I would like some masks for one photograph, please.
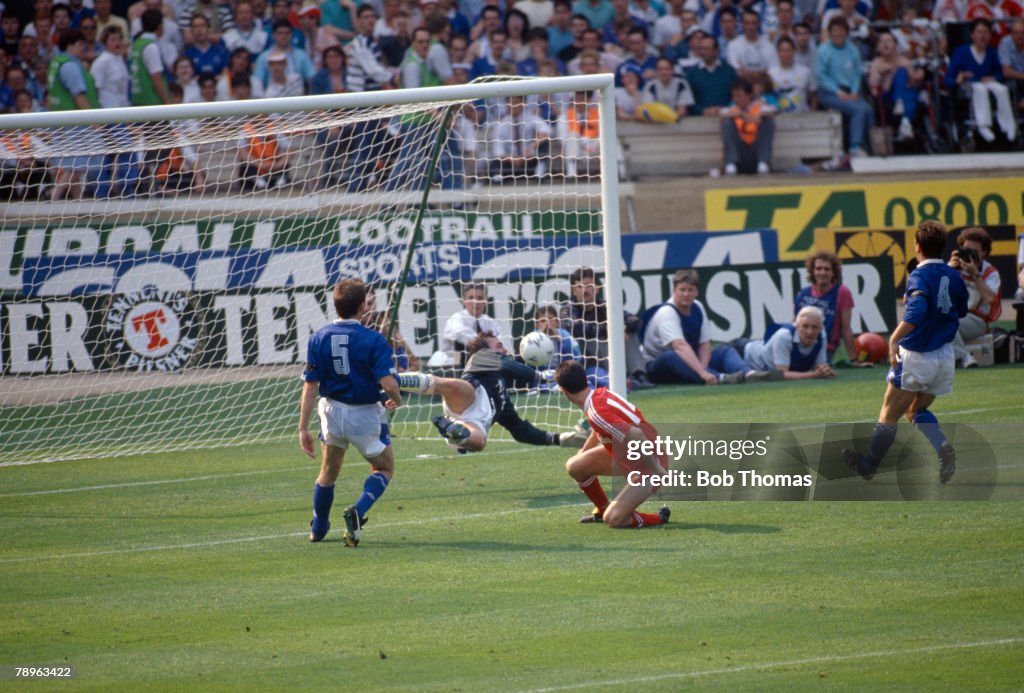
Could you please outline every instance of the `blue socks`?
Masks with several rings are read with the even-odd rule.
[[[335,485],[325,487],[315,484],[313,496],[313,519],[311,525],[311,532],[317,535],[322,535],[326,534],[330,526],[329,517],[334,498]]]
[[[947,440],[939,425],[937,418],[927,409],[916,411],[913,418],[914,424],[928,440],[935,450],[937,454],[941,454],[941,446]]]
[[[387,488],[389,481],[386,475],[381,472],[375,472],[366,478],[364,485],[364,491],[354,505],[360,517],[364,517],[372,505],[377,501]]]
[[[889,424],[877,423],[873,431],[866,460],[870,464],[877,468],[881,461],[884,457],[895,441],[898,429],[898,424]]]

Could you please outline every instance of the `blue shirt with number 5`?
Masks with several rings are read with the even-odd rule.
[[[306,367],[302,378],[308,382],[319,382],[319,395],[345,404],[354,405],[379,403],[379,379],[396,373],[392,359],[392,350],[383,335],[362,325],[358,321],[349,319],[336,321],[320,329],[310,338],[307,349]]]
[[[906,310],[902,321],[915,325],[915,329],[898,343],[904,348],[918,352],[929,352],[940,348],[954,339],[959,326],[959,319],[966,315],[968,294],[960,273],[938,259],[928,259],[921,263],[908,277],[905,299]]]

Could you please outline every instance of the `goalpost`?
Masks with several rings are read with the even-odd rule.
[[[615,110],[612,75],[606,74],[335,95],[0,116],[0,465],[289,440],[295,435],[302,365],[309,334],[336,317],[330,291],[339,278],[360,277],[373,287],[380,330],[397,329],[413,362],[458,374],[458,354],[441,354],[444,322],[459,309],[461,288],[481,283],[508,350],[515,354],[520,337],[534,329],[537,308],[563,305],[569,298],[569,274],[581,267],[595,268],[607,307],[607,363],[611,388],[625,393]],[[540,388],[515,393],[518,411],[543,429],[568,430],[579,417],[556,391]],[[394,435],[427,435],[436,401],[414,397],[393,416]],[[525,136],[508,113],[524,108],[542,124]]]

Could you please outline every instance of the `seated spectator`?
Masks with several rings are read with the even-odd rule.
[[[530,54],[530,49],[527,43],[530,24],[526,15],[517,8],[512,8],[507,13],[504,25],[507,37],[504,59],[516,63],[527,58]]]
[[[582,361],[589,378],[605,383],[608,378],[608,331],[607,310],[601,288],[597,284],[595,271],[589,267],[579,267],[570,276],[570,298],[560,309],[560,323],[575,340],[582,354]],[[625,334],[624,339],[627,378],[631,389],[645,389],[652,386],[645,372],[646,361],[640,349],[638,332],[639,318],[629,313],[624,313]]]
[[[253,71],[254,76],[266,86],[270,76],[268,62],[269,55],[273,52],[284,53],[286,60],[286,72],[297,76],[305,83],[312,79],[315,71],[312,61],[304,50],[292,46],[292,26],[286,21],[275,23],[273,30],[271,45],[257,58]]]
[[[739,20],[739,11],[735,0],[718,0],[714,7],[708,8],[701,13],[701,30],[717,39],[721,39],[723,32],[722,17],[727,15],[738,24]],[[719,44],[724,48],[728,41],[739,35],[734,25],[732,34],[726,37],[726,41]]]
[[[854,157],[865,156],[864,146],[867,141],[869,131],[873,123],[873,109],[860,94],[862,67],[860,55],[857,49],[847,41],[848,27],[845,17],[834,17],[828,27],[829,41],[818,48],[815,75],[819,92],[819,101],[823,109],[839,110],[849,122],[848,126],[849,156]]]
[[[667,106],[675,112],[678,119],[684,118],[687,114],[689,107],[693,106],[695,102],[692,90],[686,80],[673,75],[673,63],[667,58],[662,57],[656,60],[656,73],[654,78],[646,82],[642,89],[642,103],[661,103]]]
[[[1011,142],[1016,139],[1017,131],[1016,121],[1007,86],[1003,83],[1004,79],[997,52],[990,44],[992,35],[991,22],[986,19],[975,19],[971,24],[971,43],[963,45],[954,50],[945,76],[945,85],[951,89],[960,88],[969,89],[974,118],[981,138],[990,143],[996,139],[992,127],[992,117],[990,95],[996,99],[996,119],[1007,140]]]
[[[380,37],[379,42],[385,65],[395,68],[400,68],[402,62],[412,43],[412,21],[409,13],[403,9],[398,12],[393,24],[393,32]]]
[[[1014,105],[1017,111],[1024,110],[1024,18],[1017,18],[1011,26],[1010,33],[1001,40],[998,47],[999,60],[1005,80],[1009,84],[1011,80],[1016,82],[1016,94],[1019,101]]]
[[[561,58],[562,51],[570,49],[575,41],[579,38],[573,31],[571,4],[568,0],[555,0],[551,19],[547,27],[549,50],[549,57],[553,58],[557,57]],[[533,26],[538,29],[541,25],[535,22]],[[586,22],[585,18],[581,18],[582,23]]]
[[[629,4],[629,10],[631,15],[643,23],[644,27],[651,28],[657,20],[667,12],[664,4],[658,0],[632,0]]]
[[[3,73],[3,81],[0,85],[0,110],[11,112],[15,112],[15,97],[17,92],[28,89],[28,80],[24,69],[19,64],[15,63],[8,66]]]
[[[753,84],[741,78],[734,83],[732,90],[732,105],[720,111],[725,176],[732,176],[741,173],[768,174],[770,170],[774,132],[773,116],[776,110],[767,104],[763,98],[755,98]]]
[[[584,16],[589,21],[589,26],[595,29],[601,29],[610,23],[614,16],[614,8],[609,0],[576,0],[572,8],[573,13]]]
[[[834,378],[836,374],[828,364],[823,326],[824,318],[822,312],[816,307],[809,306],[801,309],[793,323],[771,326],[763,339],[744,341],[737,345],[745,361],[755,370],[780,373],[783,379],[789,380]]]
[[[696,115],[717,116],[721,109],[728,106],[731,100],[731,85],[736,79],[736,73],[732,66],[719,60],[719,45],[715,38],[708,34],[696,42],[700,64],[686,71],[686,78],[693,91],[694,103],[690,111]]]
[[[218,76],[227,66],[229,55],[224,45],[220,40],[214,41],[210,37],[208,20],[202,14],[196,14],[192,19],[190,26],[191,30],[192,42],[186,46],[184,56],[189,58],[196,73],[200,74],[207,73]]]
[[[558,308],[553,305],[545,305],[537,308],[534,314],[535,330],[541,332],[550,338],[555,347],[555,351],[550,362],[545,368],[554,369],[561,362],[569,360],[582,361],[582,353],[577,342],[567,330],[561,327]]]
[[[576,58],[584,49],[583,42],[583,34],[592,27],[586,17],[582,15],[574,14],[571,18],[570,30],[572,35],[572,42],[554,54],[556,58],[566,65]]]
[[[95,18],[97,22],[97,34],[102,38],[104,32],[108,27],[113,26],[121,29],[121,30],[127,44],[129,36],[129,25],[127,20],[122,16],[112,13],[113,5],[113,0],[94,0]]]
[[[83,54],[83,62],[90,67],[92,63],[103,50],[103,46],[99,41],[97,31],[97,24],[93,16],[82,18],[77,27],[83,34],[86,44]]]
[[[794,315],[798,314],[804,308],[810,306],[818,308],[824,316],[823,326],[827,342],[827,351],[828,363],[832,362],[836,350],[841,342],[845,345],[848,360],[854,366],[871,366],[869,362],[857,361],[851,322],[851,317],[854,301],[851,291],[841,282],[842,262],[834,253],[827,251],[816,251],[806,258],[805,264],[809,285],[800,290],[794,300]]]
[[[783,37],[795,38],[795,26],[796,20],[793,0],[777,0],[775,3],[775,22],[773,26],[766,26],[763,22],[762,30],[771,42],[777,44],[779,39]]]
[[[794,26],[793,35],[796,50],[794,58],[796,63],[806,66],[810,70],[813,75],[816,68],[817,60],[817,46],[810,25],[804,22],[800,22]]]
[[[752,83],[763,75],[767,75],[768,69],[778,61],[774,46],[760,32],[760,18],[757,13],[751,10],[745,10],[742,17],[743,34],[729,42],[727,50],[727,59],[736,71],[737,76]]]
[[[253,78],[246,73],[236,74],[231,76],[228,88],[231,94],[225,99],[221,99],[218,95],[218,100],[245,100],[256,97],[253,93],[254,87]],[[220,88],[220,81],[218,81],[218,91]]]
[[[269,37],[261,22],[255,15],[252,4],[247,0],[241,0],[236,4],[234,14],[235,26],[225,31],[221,39],[226,49],[231,53],[240,48],[245,50],[252,56],[260,54],[266,47]]]
[[[891,109],[894,114],[901,114],[896,136],[898,140],[907,141],[914,139],[913,123],[925,74],[921,68],[914,67],[906,57],[898,52],[895,38],[888,30],[878,34],[877,45],[877,55],[869,65],[868,86],[875,99],[881,99],[884,108]]]
[[[981,18],[987,19],[993,23],[993,31],[997,38],[1005,37],[1009,30],[1009,22],[997,21],[1006,18],[1018,17],[1024,14],[1024,6],[1017,0],[969,0],[964,19],[970,21]]]
[[[523,76],[538,76],[541,63],[550,59],[549,54],[549,43],[548,32],[542,27],[535,27],[530,30],[528,37],[528,57],[516,63],[516,71]],[[535,0],[528,0],[534,3]]]
[[[615,88],[617,118],[624,121],[644,119],[638,114],[638,110],[643,101],[644,96],[641,92],[641,77],[638,68],[632,67],[621,71],[622,86]]]
[[[870,47],[870,43],[873,38],[869,19],[858,10],[858,0],[838,0],[838,6],[823,12],[821,23],[822,28],[819,43],[824,44],[830,41],[830,33],[828,28],[832,19],[840,17],[846,19],[848,30],[848,41],[857,47],[862,58],[866,58]]]
[[[318,69],[322,67],[321,60],[323,51],[328,47],[341,45],[336,36],[327,28],[321,25],[321,9],[315,2],[306,1],[302,6],[298,13],[299,28],[302,39],[302,47],[314,61],[314,67]]]
[[[577,92],[571,104],[559,118],[557,132],[562,147],[565,169],[564,173],[566,178],[573,179],[577,177],[581,166],[585,176],[598,169],[600,151],[598,110],[595,97],[588,92]]]
[[[508,97],[508,107],[494,129],[494,138],[490,150],[491,158],[489,172],[493,182],[501,182],[506,179],[527,176],[540,178],[547,174],[550,149],[551,130],[548,123],[539,116],[536,106],[532,104],[527,104],[525,98],[517,95]]]
[[[239,46],[230,52],[227,69],[220,75],[217,81],[217,101],[231,100],[237,97],[233,87],[236,77],[243,78],[248,84],[245,98],[263,98],[264,85],[251,74],[251,54],[245,47]]]
[[[191,143],[199,126],[198,122],[193,120],[173,121],[174,146],[157,151],[153,179],[153,194],[164,195],[174,195],[191,190],[197,192],[202,192],[204,185],[204,173],[198,165],[198,155]],[[179,84],[171,84],[169,88],[170,103],[174,104],[183,103],[184,92]]]
[[[696,12],[685,8],[680,15],[680,32],[670,38],[670,43],[662,50],[662,55],[687,67],[693,66],[699,62],[692,48],[692,39],[698,32],[702,33]]]
[[[217,86],[218,78],[212,74],[208,73],[204,73],[197,78],[201,102],[213,102],[217,101]]]
[[[493,75],[497,73],[498,66],[503,60],[503,55],[507,40],[507,35],[504,29],[497,29],[489,35],[487,44],[488,52],[484,55],[475,59],[472,64],[472,78],[475,79],[484,76]]]
[[[38,56],[48,61],[55,55],[55,35],[52,30],[52,23],[48,11],[38,11],[34,21],[28,25],[23,31],[23,37],[31,37],[36,39],[38,48]]]
[[[224,33],[235,26],[230,4],[221,2],[217,0],[180,0],[177,16],[179,28],[180,28],[186,44],[194,43],[194,38],[191,34],[192,20],[197,16],[203,16],[207,21],[210,40],[215,43],[220,41]]]
[[[640,27],[634,27],[629,32],[627,42],[627,52],[623,55],[623,59],[616,71],[617,85],[622,86],[621,77],[625,69],[633,69],[637,71],[643,83],[655,78],[658,57],[656,51],[650,47],[647,41],[647,31]],[[616,0],[620,3],[624,0]]]
[[[322,94],[343,93],[347,91],[345,82],[346,70],[344,52],[340,46],[327,47],[323,52],[321,59],[322,66],[314,76],[311,85],[311,94]]]
[[[583,68],[583,55],[593,52],[598,58],[598,68],[595,72],[615,72],[621,62],[620,58],[608,52],[602,50],[601,33],[595,29],[588,29],[583,33],[582,40],[583,50],[572,60],[568,62],[566,68],[569,75],[591,74]]]
[[[740,26],[740,11],[735,7],[720,8],[721,13],[718,20],[719,32],[716,38],[718,39],[720,49],[724,55],[727,47],[730,43],[741,35]],[[719,1],[724,5],[725,3],[721,0]]]
[[[304,95],[303,81],[297,74],[287,72],[287,56],[282,52],[273,51],[267,58],[267,64],[269,71],[269,77],[264,92],[264,97],[269,98],[296,96]]]
[[[795,61],[795,41],[788,36],[782,36],[777,43],[778,63],[769,68],[768,73],[778,97],[780,112],[805,112],[817,107],[816,85],[812,71],[805,66]]]
[[[649,39],[657,51],[664,51],[668,46],[676,44],[682,38],[683,32],[682,14],[684,10],[685,0],[669,0],[667,12],[660,16],[653,22]]]
[[[953,251],[948,265],[959,270],[968,290],[968,314],[960,319],[959,328],[953,342],[954,354],[959,366],[963,368],[977,366],[977,362],[966,349],[965,342],[979,337],[988,332],[990,325],[999,319],[1001,312],[1001,278],[998,270],[987,261],[992,249],[992,238],[982,227],[972,227],[961,231],[957,237],[957,250]]]
[[[731,345],[722,345],[712,350],[710,339],[710,322],[705,309],[697,298],[699,291],[698,274],[692,270],[679,270],[674,274],[672,296],[668,302],[647,309],[642,317],[644,324],[642,330],[643,352],[648,359],[646,370],[650,381],[656,384],[737,384],[749,380],[765,379],[769,373],[755,373]]]
[[[487,294],[485,284],[477,282],[466,282],[461,289],[461,300],[463,308],[449,317],[445,323],[440,336],[440,352],[464,354],[467,343],[481,333],[490,332],[498,337],[499,341],[504,344],[507,340],[501,336],[500,325],[497,320],[486,314],[487,306]]]
[[[504,31],[501,10],[496,4],[488,3],[480,10],[479,15],[472,28],[469,37],[473,41],[470,50],[470,56],[474,59],[486,56],[490,53],[490,35],[495,31]]]
[[[184,55],[177,59],[173,65],[172,73],[175,83],[182,87],[184,103],[196,103],[200,101],[200,97],[197,78],[190,59]]]
[[[292,155],[289,139],[282,134],[266,133],[272,122],[269,116],[263,115],[253,116],[243,128],[246,134],[238,143],[239,173],[239,187],[244,192],[254,190],[258,191],[270,188],[281,188],[289,183],[288,171]]]

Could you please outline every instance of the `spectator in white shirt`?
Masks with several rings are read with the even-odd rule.
[[[236,26],[225,31],[222,40],[228,50],[233,51],[240,47],[244,48],[252,55],[259,55],[267,45],[268,35],[262,25],[261,21],[255,17],[252,5],[248,0],[241,0],[237,4],[235,10],[235,18]]]
[[[461,298],[463,309],[452,315],[445,323],[440,340],[440,350],[446,352],[464,352],[465,345],[478,334],[488,331],[498,336],[500,342],[506,341],[501,337],[500,325],[497,320],[486,314],[487,304],[486,286],[478,281],[464,284],[461,291]]]
[[[737,76],[752,82],[758,81],[768,72],[768,68],[777,62],[777,56],[774,48],[765,36],[760,35],[760,18],[757,13],[751,10],[745,10],[742,16],[742,35],[733,40],[728,44],[727,53],[727,59],[737,72]]]
[[[105,29],[101,37],[104,50],[91,65],[90,72],[94,81],[101,108],[130,107],[130,75],[125,57],[127,45],[120,27],[113,25]]]

